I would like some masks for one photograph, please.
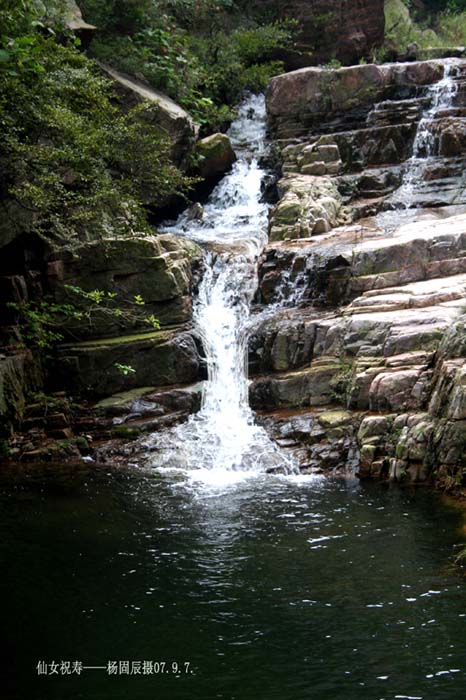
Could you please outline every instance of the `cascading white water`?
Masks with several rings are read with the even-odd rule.
[[[250,304],[257,285],[256,261],[267,240],[266,230],[268,205],[261,201],[261,183],[264,173],[258,161],[265,151],[266,116],[264,96],[251,96],[240,105],[238,117],[230,128],[229,135],[238,158],[231,171],[213,191],[200,221],[190,221],[188,215],[182,215],[176,224],[166,230],[194,239],[206,247],[206,269],[194,307],[194,322],[202,338],[208,365],[208,379],[204,392],[201,411],[165,435],[151,437],[156,441],[155,466],[187,469],[192,478],[221,484],[243,478],[244,474],[279,465],[290,467],[288,460],[268,437],[264,429],[256,425],[248,401],[248,385],[246,363],[247,335]]]
[[[408,161],[402,184],[397,193],[397,197],[406,209],[412,206],[413,200],[417,185],[422,181],[427,161],[435,155],[435,135],[433,129],[433,123],[438,117],[441,111],[451,108],[458,89],[457,84],[454,79],[455,67],[454,63],[446,63],[444,67],[444,75],[442,79],[428,88],[429,105],[419,122],[414,141],[412,156]]]

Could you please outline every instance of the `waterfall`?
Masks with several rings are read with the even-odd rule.
[[[410,208],[413,204],[413,199],[417,186],[423,179],[426,164],[435,154],[435,147],[436,141],[433,129],[433,124],[443,110],[451,109],[458,87],[454,79],[455,71],[455,64],[447,63],[444,67],[444,75],[442,79],[428,88],[428,106],[419,121],[413,144],[412,156],[407,162],[402,184],[397,193],[397,198],[405,208]]]
[[[206,250],[205,260],[206,268],[194,306],[194,323],[203,341],[208,369],[208,379],[204,390],[201,411],[165,435],[151,437],[157,444],[156,466],[189,470],[192,478],[223,483],[240,479],[247,473],[261,471],[270,466],[289,466],[279,449],[268,437],[264,429],[256,425],[248,400],[247,357],[247,339],[250,304],[257,286],[256,269],[257,259],[267,241],[267,221],[268,205],[261,201],[261,183],[264,173],[259,159],[265,152],[266,117],[264,96],[251,96],[240,105],[237,119],[232,124],[229,135],[238,159],[232,169],[213,191],[200,221],[191,221],[185,213],[168,231],[186,236],[200,243]]]

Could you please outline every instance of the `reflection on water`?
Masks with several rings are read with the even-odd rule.
[[[3,630],[8,641],[6,698],[118,698],[201,699],[205,698],[351,700],[412,696],[431,700],[459,698],[466,682],[466,584],[449,566],[453,545],[461,541],[462,514],[427,491],[409,491],[376,484],[365,486],[351,480],[257,476],[237,485],[201,486],[143,473],[122,472],[97,475],[77,488],[51,492],[9,491],[0,499],[3,513],[0,553],[9,575],[2,578]],[[194,674],[110,678],[101,670],[87,671],[78,678],[36,678],[34,667],[38,660],[82,659],[87,665],[105,665],[109,659],[189,661]]]

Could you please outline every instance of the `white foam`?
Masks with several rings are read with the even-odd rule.
[[[261,202],[261,183],[264,173],[258,161],[265,149],[266,118],[264,96],[251,96],[240,105],[238,117],[231,126],[230,137],[237,156],[237,162],[211,195],[200,221],[189,221],[188,215],[182,215],[176,224],[168,230],[201,242],[206,248],[206,268],[194,306],[193,320],[202,340],[206,355],[208,374],[200,411],[185,423],[163,434],[154,435],[152,439],[157,447],[153,459],[154,467],[183,469],[191,485],[223,486],[240,483],[254,474],[263,473],[269,466],[289,468],[291,463],[262,428],[256,424],[248,399],[247,359],[248,321],[251,302],[257,286],[256,266],[258,257],[267,241],[267,204]]]

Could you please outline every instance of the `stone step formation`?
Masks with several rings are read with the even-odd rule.
[[[277,201],[269,214],[269,242],[259,261],[258,288],[249,325],[250,403],[260,423],[303,472],[357,471],[361,476],[418,480],[432,479],[443,485],[458,484],[466,450],[466,205],[463,178],[466,137],[466,59],[446,59],[402,64],[354,66],[335,70],[308,68],[274,78],[267,97],[270,130],[281,164]],[[64,283],[100,287],[116,282],[125,299],[142,292],[147,310],[161,319],[161,331],[129,327],[122,332],[101,324],[69,330],[72,335],[59,349],[54,372],[58,387],[85,397],[89,387],[99,386],[102,397],[120,392],[95,407],[83,400],[69,412],[56,458],[63,459],[65,450],[89,451],[89,444],[100,447],[93,455],[104,461],[138,460],[147,448],[147,440],[127,441],[181,422],[199,410],[205,366],[201,341],[191,323],[192,297],[202,273],[201,251],[194,243],[166,233],[153,239],[110,242],[102,252],[93,241],[80,244],[72,255],[48,254],[47,276],[59,302],[65,302]],[[27,459],[35,460],[44,434],[52,440],[46,411],[32,416],[25,412],[27,433],[16,449]],[[422,168],[407,199],[402,187],[411,164],[416,134],[427,118],[432,139],[429,153],[420,153]],[[451,64],[452,101],[432,109],[436,87]],[[8,358],[11,385],[27,371]],[[118,372],[114,363],[130,361],[137,372],[126,376]],[[75,436],[85,436],[88,445],[74,443]]]
[[[356,468],[361,476],[422,480],[433,477],[446,486],[460,476],[466,450],[466,368],[465,351],[466,195],[463,178],[466,135],[466,61],[448,60],[377,66],[358,66],[340,70],[306,69],[274,78],[269,89],[268,104],[271,126],[282,160],[282,178],[278,183],[279,200],[270,217],[270,242],[261,259],[257,300],[257,325],[250,338],[251,402],[278,440],[297,455],[304,471]],[[434,152],[426,153],[408,205],[400,196],[419,124],[428,114]],[[432,94],[449,64],[454,85],[451,103],[432,110]]]

